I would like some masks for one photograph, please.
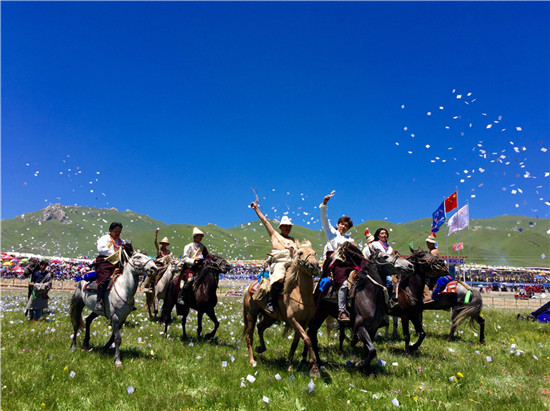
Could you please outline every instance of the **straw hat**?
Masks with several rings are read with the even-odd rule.
[[[278,227],[280,228],[283,225],[291,226],[293,225],[289,217],[285,215],[286,216],[283,216]]]
[[[436,238],[435,233],[432,232],[426,240],[426,242],[433,243],[435,244],[436,242]]]
[[[158,243],[163,244],[170,245],[170,243],[167,237],[165,237]]]
[[[372,242],[373,240],[374,242],[374,237],[369,231],[369,229],[366,229],[364,235],[365,233],[366,239],[367,244]]]
[[[193,229],[192,235],[193,239],[196,235],[204,235],[204,231],[203,233],[199,228],[195,227]]]

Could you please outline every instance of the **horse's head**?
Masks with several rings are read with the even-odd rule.
[[[173,275],[174,274],[179,274],[183,270],[185,266],[185,262],[182,260],[176,259],[172,259],[170,262],[170,267]]]
[[[331,258],[334,260],[339,260],[346,264],[346,265],[360,267],[364,264],[364,257],[360,250],[353,243],[346,241],[340,245],[334,253]]]
[[[25,278],[26,278],[33,274],[33,273],[39,265],[40,261],[41,260],[35,257],[32,257],[29,261],[24,270],[23,274]]]
[[[205,262],[206,264],[220,273],[226,274],[231,268],[231,266],[229,262],[228,262],[223,258],[219,256],[210,254],[210,258],[211,257],[210,261]]]
[[[449,270],[448,266],[446,262],[442,257],[433,255],[429,252],[425,251],[420,248],[416,250],[410,248],[411,252],[411,257],[408,258],[414,265],[420,269],[422,273],[429,277],[440,277],[445,275],[449,275]]]
[[[307,241],[298,245],[299,247],[295,254],[294,261],[297,265],[305,269],[313,276],[318,275],[320,271],[319,262],[317,258],[316,253],[312,248],[310,243],[311,242]]]
[[[376,264],[384,274],[388,275],[397,274],[407,275],[414,272],[414,265],[406,259],[398,255],[393,255],[381,252],[378,250],[376,250],[370,254],[370,260]]]
[[[127,263],[133,270],[133,275],[141,275],[156,276],[158,269],[153,259],[141,253],[136,252],[128,259]]]

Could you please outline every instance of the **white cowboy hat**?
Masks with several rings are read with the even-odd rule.
[[[165,237],[158,243],[163,244],[171,245],[170,244],[170,243],[167,237]]]
[[[435,245],[436,241],[436,238],[434,233],[432,232],[426,240],[426,242],[434,243]]]
[[[192,235],[193,239],[196,235],[204,235],[204,231],[203,233],[199,228],[195,227],[193,229]]]
[[[280,222],[278,227],[280,228],[282,225],[286,225],[293,226],[289,217],[285,215],[286,216],[283,216]]]

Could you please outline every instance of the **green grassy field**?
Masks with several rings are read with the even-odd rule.
[[[288,372],[285,360],[290,344],[288,337],[282,335],[283,325],[276,325],[266,332],[268,351],[256,357],[257,367],[249,366],[242,330],[241,298],[221,298],[216,311],[221,324],[215,341],[180,340],[181,326],[172,324],[167,338],[162,334],[162,324],[149,320],[142,306],[143,296],[138,297],[139,309],[131,314],[123,331],[122,351],[123,369],[116,368],[113,363],[113,350],[104,355],[99,348],[108,340],[109,328],[105,319],[96,319],[92,328],[91,352],[69,352],[72,330],[68,316],[69,292],[51,292],[50,313],[36,323],[24,319],[25,291],[4,291],[2,295],[1,332],[1,410],[55,409],[60,410],[89,409],[135,410],[140,409],[244,409],[324,410],[329,409],[394,409],[392,401],[407,409],[548,409],[550,402],[550,324],[515,320],[515,311],[485,309],[483,314],[487,322],[486,345],[480,345],[475,331],[464,326],[459,330],[458,339],[450,343],[444,341],[449,329],[449,312],[425,312],[424,323],[428,335],[417,355],[405,356],[402,341],[390,342],[378,335],[375,343],[380,362],[374,365],[369,376],[357,371],[352,364],[362,356],[362,349],[348,347],[342,359],[336,353],[336,330],[329,337],[324,326],[320,338],[321,356],[325,361],[321,379],[312,380],[308,375],[308,367],[295,361],[293,371]],[[190,336],[196,337],[196,313],[192,312],[187,330]],[[207,319],[205,325],[206,333],[212,325]],[[77,342],[82,343],[82,331]]]

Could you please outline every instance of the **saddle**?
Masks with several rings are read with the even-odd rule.
[[[108,285],[106,291],[110,291],[117,280],[122,274],[121,270],[117,267],[109,279]],[[84,284],[83,289],[83,291],[86,291],[90,293],[97,293],[97,279],[92,281]]]

